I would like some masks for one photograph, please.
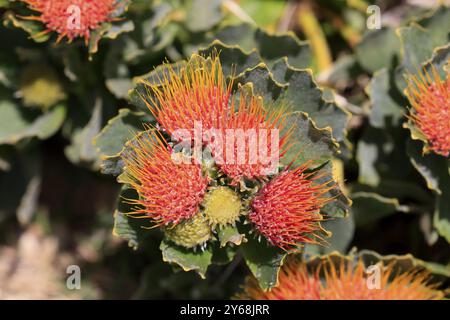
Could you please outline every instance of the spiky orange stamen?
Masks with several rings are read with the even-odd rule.
[[[325,231],[320,225],[320,221],[324,219],[320,212],[321,208],[332,199],[324,195],[334,186],[330,186],[330,182],[322,183],[317,182],[320,176],[310,173],[304,172],[309,168],[307,163],[293,170],[285,170],[262,188],[255,197],[251,204],[251,210],[249,218],[257,230],[261,234],[273,245],[286,250],[298,248],[301,243],[316,243],[323,239],[321,235]]]
[[[47,30],[43,33],[48,33],[52,31],[59,33],[58,42],[66,36],[70,42],[79,37],[84,37],[87,44],[91,31],[99,28],[102,23],[112,21],[113,18],[111,17],[117,6],[117,0],[21,0],[28,4],[31,9],[40,13],[39,16],[26,17],[29,19],[40,21],[47,26]],[[74,15],[79,14],[79,17]]]
[[[227,85],[218,56],[211,59],[191,60],[188,65],[177,72],[171,66],[167,66],[168,72],[161,76],[161,86],[154,85],[144,82],[150,90],[149,97],[150,103],[147,99],[143,99],[147,106],[163,129],[171,135],[178,130],[189,130],[193,138],[195,121],[201,124],[203,130],[216,129],[223,128],[230,109],[229,105],[231,94],[232,83]]]
[[[444,295],[438,290],[436,284],[430,284],[430,275],[424,271],[408,271],[400,273],[394,271],[394,264],[390,263],[386,266],[380,265],[381,269],[379,287],[372,287],[368,285],[368,277],[366,273],[364,264],[360,259],[356,262],[348,261],[334,262],[328,259],[316,265],[310,273],[305,262],[290,262],[283,266],[279,276],[279,285],[268,292],[261,290],[255,278],[247,279],[244,291],[238,298],[251,299],[282,300],[286,299],[295,300],[421,300],[442,299]]]
[[[171,149],[160,135],[154,131],[150,130],[145,133],[146,137],[140,135],[128,143],[131,150],[123,156],[125,164],[125,172],[130,179],[130,184],[139,194],[139,200],[131,200],[137,207],[132,213],[151,218],[158,225],[175,225],[182,221],[193,217],[199,210],[199,205],[203,200],[208,184],[208,178],[203,177],[201,167],[194,164],[178,163],[172,159]]]
[[[219,165],[221,171],[232,179],[232,184],[236,184],[241,178],[252,179],[273,175],[278,172],[279,162],[290,147],[289,140],[292,130],[286,130],[285,118],[285,110],[282,108],[265,108],[261,98],[255,97],[247,97],[241,96],[237,108],[232,103],[232,108],[237,110],[230,114],[222,134],[225,142],[222,156],[223,164]],[[232,133],[234,137],[231,141],[226,140],[228,132]]]
[[[412,78],[406,91],[407,96],[412,106],[410,117],[412,121],[425,137],[431,150],[438,154],[448,157],[450,153],[450,78],[447,72],[447,78],[442,80],[435,67],[433,67],[431,72],[420,73],[417,77]]]

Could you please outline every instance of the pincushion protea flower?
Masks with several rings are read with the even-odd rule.
[[[139,194],[139,200],[129,200],[138,207],[131,213],[150,218],[158,225],[175,225],[194,216],[199,210],[199,205],[203,200],[208,184],[208,178],[204,177],[200,165],[180,163],[173,160],[171,150],[159,133],[151,130],[147,132],[148,136],[142,135],[127,143],[131,150],[123,156],[127,181]]]
[[[450,153],[450,78],[447,73],[446,79],[442,79],[434,66],[431,72],[419,73],[418,77],[412,77],[406,92],[412,107],[410,118],[413,123],[425,137],[431,150],[438,154],[448,157]]]
[[[112,21],[112,15],[118,6],[118,1],[114,0],[21,0],[28,4],[31,9],[41,14],[38,16],[25,17],[30,20],[36,20],[42,22],[48,28],[43,33],[48,33],[53,31],[59,34],[57,42],[61,41],[65,36],[70,42],[79,37],[84,37],[86,44],[90,37],[91,31],[99,28],[102,23]]]
[[[176,72],[171,65],[167,66],[168,72],[161,77],[162,84],[158,86],[144,82],[149,90],[149,100],[143,99],[163,130],[172,135],[178,130],[189,130],[192,138],[194,135],[193,131],[196,122],[200,123],[203,130],[223,128],[229,109],[229,103],[231,95],[232,82],[227,85],[219,58],[217,56],[210,59],[191,60],[189,65]]]
[[[324,195],[332,188],[329,183],[318,183],[319,175],[305,172],[308,168],[308,163],[291,170],[286,170],[282,172],[262,188],[257,194],[251,203],[249,218],[259,233],[265,237],[271,244],[286,250],[298,248],[299,243],[318,243],[322,238],[321,233],[325,232],[319,222],[324,219],[319,210],[332,199]]]
[[[399,273],[394,271],[394,267],[392,263],[386,266],[380,265],[381,269],[379,287],[372,287],[368,285],[368,279],[362,259],[356,262],[348,261],[334,262],[327,258],[309,272],[305,261],[289,261],[281,270],[279,276],[279,285],[268,292],[262,290],[254,278],[248,278],[245,285],[244,292],[237,296],[242,299],[271,300],[421,300],[442,299],[444,295],[435,284],[430,284],[430,276],[427,272],[410,271]]]

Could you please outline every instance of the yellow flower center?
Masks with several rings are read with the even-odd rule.
[[[172,228],[167,228],[165,231],[166,238],[171,241],[178,245],[188,248],[192,248],[203,244],[211,238],[212,232],[210,227],[205,217],[201,214],[197,214],[192,218],[188,220],[182,222],[178,224]]]
[[[204,205],[204,213],[210,224],[214,227],[217,225],[220,227],[225,226],[227,224],[233,224],[239,217],[241,213],[242,209],[242,204],[240,198],[234,191],[227,187],[219,187],[209,192],[205,198]]]

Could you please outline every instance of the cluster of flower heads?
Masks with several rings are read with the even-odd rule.
[[[42,22],[48,28],[42,33],[46,34],[52,32],[58,33],[57,43],[66,37],[70,42],[79,37],[84,38],[87,43],[90,38],[92,31],[98,29],[103,23],[113,21],[113,14],[119,5],[117,0],[21,0],[25,3],[34,11],[39,12],[39,15],[26,17],[28,19]]]
[[[355,261],[342,259],[338,262],[332,260],[331,256],[319,263],[310,265],[304,261],[289,260],[280,270],[278,286],[268,291],[264,291],[260,288],[256,279],[252,277],[247,278],[243,292],[236,296],[241,299],[262,300],[435,300],[444,298],[444,293],[437,289],[437,284],[432,284],[430,274],[425,271],[412,270],[406,271],[395,271],[394,262],[386,265],[380,263],[375,266],[380,267],[380,272],[367,273],[364,263],[361,259]],[[380,278],[370,279],[375,276]]]
[[[279,152],[277,156],[282,157],[291,144],[291,130],[286,127],[283,109],[268,108],[262,99],[251,94],[244,94],[242,89],[236,92],[232,90],[233,83],[227,83],[219,58],[215,56],[206,59],[194,55],[186,66],[176,71],[169,65],[157,85],[144,82],[148,91],[141,96],[159,125],[138,135],[127,143],[127,151],[123,153],[127,182],[138,192],[138,199],[130,200],[135,209],[129,213],[152,220],[153,224],[165,230],[166,238],[179,245],[189,248],[204,247],[208,241],[213,239],[215,229],[233,225],[244,216],[254,229],[271,244],[285,250],[296,249],[303,243],[314,242],[321,238],[323,230],[319,224],[323,218],[319,210],[331,199],[326,196],[331,187],[329,182],[319,182],[321,176],[308,171],[308,163],[297,168],[283,167],[278,163],[275,172],[267,175],[267,163],[255,162],[248,155],[241,162],[228,160],[239,158],[241,152],[248,153],[250,148],[263,140],[267,145],[266,153],[270,154],[275,147]],[[214,163],[198,160],[195,153],[185,152],[196,147],[196,126],[199,122],[206,131],[213,129],[218,135],[203,137],[199,146],[201,151],[209,150]],[[244,150],[236,144],[229,145],[227,140],[224,148],[217,148],[229,131],[252,130],[257,138],[254,142],[250,136],[244,134]],[[243,195],[242,185],[249,181],[258,186],[258,190],[250,195]],[[272,129],[278,132],[276,141],[269,138]],[[180,145],[184,147],[180,150],[176,147]]]
[[[434,66],[430,72],[419,73],[418,76],[412,78],[406,91],[409,100],[412,106],[410,117],[415,126],[424,136],[428,145],[427,147],[437,154],[447,157],[450,155],[450,78],[448,72],[445,79],[443,80]]]

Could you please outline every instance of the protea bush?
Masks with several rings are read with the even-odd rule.
[[[3,22],[0,31],[0,283],[0,298],[125,298],[309,300],[439,300],[449,298],[450,256],[450,8],[441,1],[374,1],[140,0],[0,1]],[[67,266],[79,266],[83,274],[81,290],[69,291],[54,283],[65,283]],[[42,273],[43,282],[27,280],[27,269]],[[27,289],[14,283],[23,278]],[[381,16],[368,9],[379,6]]]

